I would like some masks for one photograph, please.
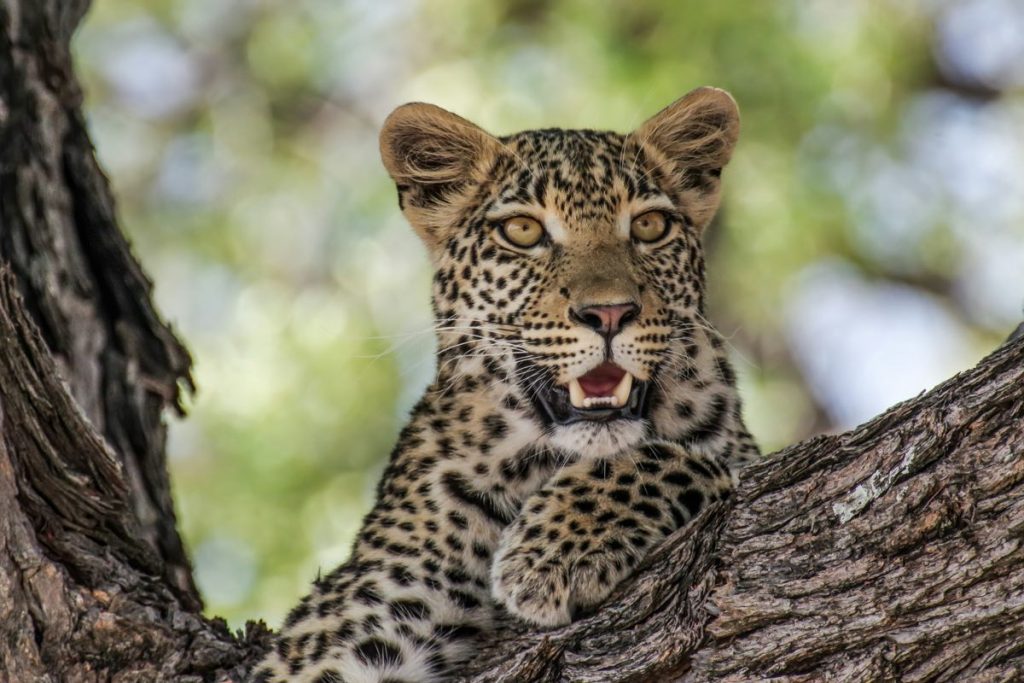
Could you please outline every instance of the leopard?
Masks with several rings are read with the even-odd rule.
[[[761,455],[744,422],[727,343],[705,317],[705,262],[701,238],[719,208],[722,175],[739,135],[739,114],[735,100],[724,90],[703,86],[684,95],[628,134],[584,129],[539,129],[499,137],[438,106],[422,103],[401,105],[386,118],[379,137],[383,164],[397,188],[399,209],[424,244],[432,267],[432,305],[437,346],[435,376],[415,406],[392,451],[347,562],[315,580],[310,592],[287,616],[272,648],[249,676],[255,682],[388,683],[445,681],[460,674],[486,637],[505,623],[550,630],[593,613],[659,543],[694,519],[709,503],[730,497],[742,468]]]

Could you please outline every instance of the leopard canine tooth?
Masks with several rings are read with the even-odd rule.
[[[577,408],[585,408],[586,394],[577,378],[570,381],[568,386],[569,390],[570,401],[573,406]]]
[[[626,372],[614,390],[612,395],[614,398],[616,407],[620,407],[625,406],[628,401],[632,385],[633,376],[628,372]]]

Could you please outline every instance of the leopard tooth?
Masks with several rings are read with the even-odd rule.
[[[604,407],[617,407],[615,404],[615,400],[613,396],[601,396],[599,397],[587,397],[584,401],[584,408],[591,409],[589,408]]]
[[[615,407],[622,407],[627,404],[631,390],[633,377],[630,373],[626,372],[613,392],[614,402]]]
[[[568,385],[569,391],[570,401],[573,406],[577,408],[585,408],[586,399],[586,395],[580,383],[577,379],[572,379]]]

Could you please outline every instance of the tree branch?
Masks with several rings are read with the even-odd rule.
[[[470,668],[465,680],[570,681],[745,681],[785,675],[790,681],[832,680],[1011,680],[1024,674],[1024,339],[1006,343],[975,368],[843,435],[816,437],[775,454],[746,470],[732,509],[712,508],[664,543],[629,585],[622,587],[595,616],[545,634],[498,632]]]

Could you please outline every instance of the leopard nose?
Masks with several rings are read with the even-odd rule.
[[[617,334],[626,325],[637,318],[641,307],[635,303],[629,302],[620,304],[590,306],[570,310],[570,317],[576,322],[592,329],[606,337],[610,338]]]

